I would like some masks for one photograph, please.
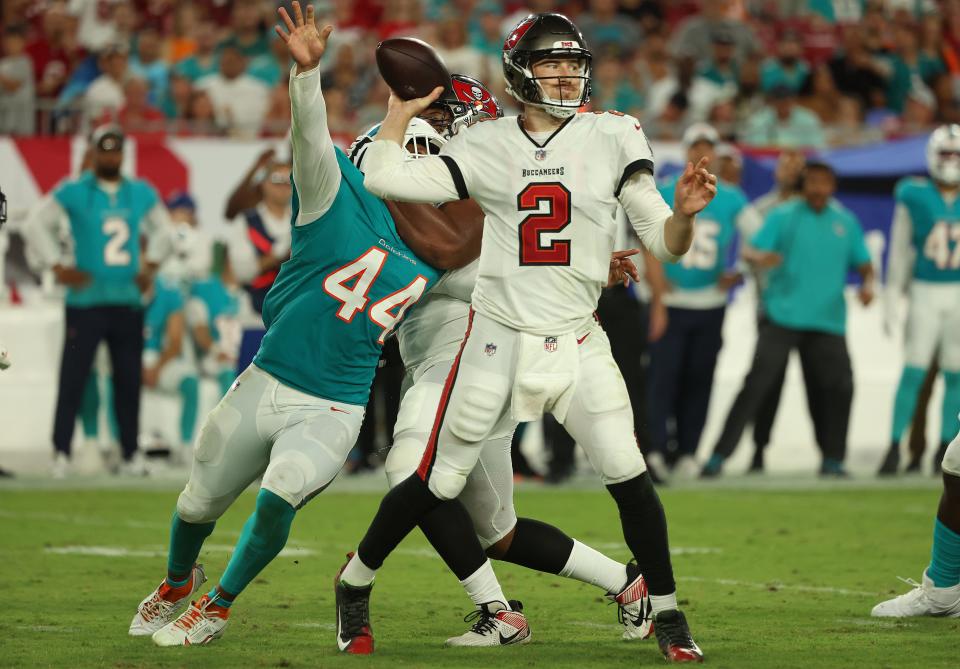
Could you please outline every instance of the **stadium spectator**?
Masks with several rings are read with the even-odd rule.
[[[810,73],[810,67],[802,60],[803,48],[800,36],[795,31],[786,31],[780,37],[777,44],[777,56],[764,61],[761,68],[761,89],[765,92],[769,92],[780,86],[785,86],[796,94],[803,88]]]
[[[41,33],[28,43],[26,50],[32,61],[35,80],[35,88],[38,99],[57,97],[67,80],[69,74],[83,53],[76,41],[75,32],[71,25],[71,19],[67,14],[63,3],[53,3],[43,16]]]
[[[216,52],[217,38],[216,27],[214,23],[205,19],[197,24],[194,31],[195,51],[190,55],[174,65],[174,69],[186,76],[191,82],[196,82],[205,76],[217,73],[219,69],[219,60]]]
[[[735,58],[735,41],[733,35],[723,30],[712,35],[712,58],[707,62],[700,65],[698,69],[698,75],[720,86],[732,85],[736,89],[739,66]]]
[[[0,59],[0,111],[0,134],[28,135],[34,132],[34,111],[35,103],[34,78],[31,61],[25,52],[26,40],[23,26],[6,26],[3,36],[3,55]]]
[[[419,0],[393,0],[384,3],[382,15],[376,25],[377,35],[380,40],[412,34],[423,24],[423,17],[422,6]]]
[[[110,44],[116,42],[117,34],[113,18],[116,5],[120,4],[123,0],[68,0],[67,11],[76,18],[78,27],[77,38],[81,46],[88,51],[96,53],[100,51]]]
[[[145,79],[137,77],[129,77],[124,85],[124,105],[115,114],[108,111],[98,122],[98,125],[113,121],[118,123],[127,135],[134,134],[139,138],[152,137],[156,139],[162,139],[164,135],[164,125],[165,115],[158,109],[150,105],[148,100],[149,86]]]
[[[177,4],[173,14],[170,33],[166,41],[164,58],[168,63],[177,64],[194,54],[197,47],[196,35],[197,27],[200,23],[198,7],[193,3],[185,2]]]
[[[257,313],[261,312],[264,298],[277,275],[279,266],[289,256],[291,240],[290,209],[291,192],[290,175],[290,165],[273,161],[265,166],[265,175],[261,183],[262,202],[254,207],[243,211],[239,221],[234,221],[228,244],[228,252],[230,264],[236,278],[250,297],[251,305]]]
[[[895,52],[887,58],[890,74],[887,80],[886,94],[887,106],[899,114],[903,112],[907,99],[912,93],[926,89],[936,76],[945,69],[942,59],[938,56],[932,56],[920,51],[915,25],[909,24],[900,24],[895,28],[896,48]]]
[[[811,72],[801,96],[798,101],[800,105],[815,113],[823,124],[832,124],[840,114],[839,100],[847,97],[842,95],[836,86],[828,66],[820,65]]]
[[[136,53],[130,60],[129,66],[131,74],[145,80],[149,85],[149,103],[155,107],[159,107],[163,102],[166,96],[168,80],[169,67],[167,63],[162,57],[162,45],[160,33],[155,27],[145,26],[137,32]]]
[[[191,94],[185,126],[181,126],[181,134],[212,135],[221,135],[222,131],[217,122],[214,106],[210,96],[205,90],[193,90]]]
[[[168,92],[163,101],[161,109],[165,117],[169,119],[185,119],[189,112],[189,107],[192,91],[190,79],[176,69],[171,69],[169,73],[168,86]]]
[[[641,43],[641,33],[636,24],[618,13],[618,0],[589,0],[587,11],[580,14],[577,18],[578,25],[589,48],[596,54],[610,49],[626,54],[637,48]]]
[[[772,391],[793,348],[798,350],[806,368],[808,399],[822,456],[821,475],[847,477],[844,462],[853,388],[853,377],[845,339],[846,319],[845,285],[848,271],[855,270],[863,278],[858,297],[865,306],[874,299],[873,268],[860,226],[855,217],[832,198],[836,188],[836,176],[828,164],[810,161],[803,170],[802,196],[774,208],[742,256],[761,269],[771,270],[763,296],[765,320],[760,329],[753,362],[740,391],[729,412],[722,433],[700,475],[707,477],[719,475],[724,462],[735,450],[746,424],[756,419],[759,408]]]
[[[269,90],[264,84],[246,73],[247,59],[237,46],[229,45],[223,47],[220,53],[220,72],[205,77],[196,82],[196,88],[208,94],[215,110],[217,124],[233,135],[248,137],[256,136],[259,132],[268,106]]]
[[[123,87],[128,75],[128,50],[125,43],[116,43],[107,46],[101,51],[97,61],[101,74],[90,84],[83,96],[83,108],[88,119],[99,119],[106,113],[116,113],[123,105],[125,101]]]
[[[233,4],[231,16],[231,34],[219,44],[220,51],[230,48],[236,48],[248,60],[269,54],[270,50],[269,38],[264,29],[261,12],[261,4],[256,0],[236,0]]]
[[[728,17],[729,0],[701,0],[701,10],[680,24],[671,36],[671,49],[674,54],[691,55],[698,63],[709,61],[712,55],[713,42],[716,34],[726,34],[732,36],[735,43],[736,57],[741,62],[750,54],[756,52],[758,44],[755,34],[748,24]]]
[[[843,50],[828,62],[837,88],[845,94],[853,96],[860,100],[861,107],[866,110],[885,106],[884,91],[886,87],[885,71],[865,47],[861,28],[857,25],[847,25],[843,32]]]
[[[284,43],[279,37],[274,37],[270,42],[270,53],[251,59],[248,69],[248,74],[272,88],[280,84],[286,87],[291,63],[289,55]]]
[[[483,53],[471,45],[467,39],[467,25],[465,17],[454,14],[452,10],[448,10],[447,14],[439,23],[437,29],[437,51],[447,66],[449,71],[464,74],[485,82],[492,78],[488,69],[488,60]]]
[[[326,90],[337,89],[345,93],[351,107],[357,107],[363,104],[371,93],[371,89],[375,82],[382,83],[382,78],[372,72],[370,68],[361,68],[358,62],[357,52],[353,45],[343,44],[336,53],[336,61],[334,67],[323,77],[322,84]],[[378,95],[373,99],[379,110],[382,110],[384,97]],[[356,137],[356,133],[351,133],[352,137]]]
[[[755,112],[747,119],[741,140],[745,144],[764,147],[804,147],[821,148],[825,146],[825,142],[822,125],[814,113],[798,105],[794,92],[788,87],[781,85],[771,90],[769,95],[770,105]]]
[[[594,109],[601,110],[613,109],[639,117],[643,116],[644,99],[638,87],[631,82],[627,75],[627,71],[617,53],[609,53],[604,57],[597,60],[593,73],[591,104]]]
[[[114,403],[126,472],[144,474],[142,464],[136,461],[138,432],[144,321],[140,293],[148,287],[154,270],[171,253],[171,228],[167,212],[150,184],[121,175],[124,135],[114,125],[98,128],[91,137],[92,168],[76,179],[62,182],[32,215],[23,233],[42,265],[52,268],[57,281],[66,287],[66,327],[53,438],[56,454],[53,475],[62,477],[68,474],[74,425],[84,389],[98,344],[105,339],[109,348],[113,373]],[[60,240],[63,219],[68,219],[75,250],[73,267],[61,260]],[[147,250],[141,254],[141,240],[148,238]]]

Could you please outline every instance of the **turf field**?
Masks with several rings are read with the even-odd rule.
[[[147,638],[129,638],[125,632],[137,604],[164,576],[166,536],[175,490],[25,489],[20,485],[0,489],[0,667],[492,667],[631,667],[663,664],[654,642],[621,642],[614,608],[586,585],[501,564],[495,565],[509,596],[523,600],[534,633],[531,645],[501,649],[462,651],[442,648],[443,638],[466,629],[460,618],[471,608],[456,581],[418,535],[409,537],[379,575],[371,605],[378,652],[371,659],[339,656],[334,642],[332,578],[346,551],[354,546],[379,502],[378,492],[330,492],[314,500],[296,519],[288,548],[237,601],[226,636],[208,648],[158,649]],[[932,515],[939,492],[933,483],[886,486],[823,487],[814,482],[788,491],[724,486],[664,490],[681,601],[709,664],[718,667],[956,667],[960,620],[875,621],[868,616],[874,602],[907,589],[895,576],[919,577],[928,557]],[[517,495],[518,512],[557,523],[574,536],[621,559],[626,557],[614,506],[605,493],[592,487],[578,491],[525,487]],[[201,558],[213,583],[221,572],[254,499],[248,492],[220,522]]]

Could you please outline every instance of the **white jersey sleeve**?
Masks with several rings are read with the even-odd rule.
[[[666,246],[664,236],[665,221],[672,215],[672,210],[663,199],[651,174],[645,171],[636,171],[622,184],[618,197],[631,225],[644,246],[658,259],[665,262],[676,262],[679,257],[671,253]]]
[[[910,269],[913,263],[915,251],[911,245],[912,229],[912,220],[908,208],[903,204],[898,202],[895,206],[891,232],[886,279],[886,288],[896,294],[901,294],[905,291],[910,278]]]
[[[465,198],[464,191],[456,184],[450,168],[450,161],[442,156],[429,156],[407,161],[404,149],[393,141],[378,140],[371,143],[365,154],[364,187],[378,197],[399,201],[436,204]]]
[[[160,264],[174,253],[174,226],[167,210],[163,203],[157,202],[144,218],[145,228],[147,239],[146,260],[151,263]]]
[[[60,238],[61,222],[67,213],[51,193],[42,198],[30,213],[26,223],[22,229],[22,235],[26,243],[29,258],[33,260],[38,269],[45,269],[53,266],[60,262],[62,256]]]
[[[322,216],[332,205],[339,189],[341,176],[333,142],[328,130],[326,110],[320,84],[321,76],[319,67],[299,74],[292,68],[289,80],[289,95],[291,102],[291,140],[293,148],[293,178],[300,204],[297,225],[306,224]]]

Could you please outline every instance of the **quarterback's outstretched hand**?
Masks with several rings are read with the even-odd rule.
[[[615,251],[611,256],[607,285],[605,287],[610,288],[622,283],[624,287],[628,287],[631,279],[636,282],[639,282],[641,278],[637,267],[629,257],[642,252],[639,248],[626,249],[628,250]]]
[[[280,25],[275,25],[275,31],[286,44],[290,55],[297,64],[297,74],[314,69],[319,64],[320,60],[326,49],[328,38],[334,28],[330,24],[318,31],[314,21],[314,9],[312,5],[307,5],[305,18],[298,1],[294,0],[292,6],[296,21],[292,20],[285,8],[281,7],[277,11],[286,27],[286,32]]]
[[[677,183],[675,190],[674,205],[674,211],[686,216],[694,216],[705,208],[717,193],[717,177],[705,170],[710,160],[706,157],[702,157],[696,166],[688,162],[684,171]]]

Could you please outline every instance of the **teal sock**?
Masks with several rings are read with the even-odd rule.
[[[99,402],[98,378],[97,374],[91,371],[84,388],[80,408],[80,415],[83,433],[85,437],[89,439],[97,437],[99,431],[98,420],[100,401]]]
[[[914,367],[905,366],[898,385],[895,397],[891,441],[893,443],[899,443],[904,432],[912,420],[916,407],[918,394],[926,374],[926,370]]]
[[[289,503],[270,491],[261,488],[257,498],[255,511],[246,522],[236,548],[230,560],[219,585],[220,589],[235,597],[266,567],[285,545],[296,511]]]
[[[224,370],[219,373],[218,378],[221,393],[221,397],[226,395],[233,383],[236,377],[234,370]]]
[[[960,430],[960,421],[958,421],[958,413],[960,413],[960,372],[954,371],[950,372],[944,371],[943,374],[945,385],[942,407],[941,434],[941,443],[950,443]]]
[[[220,586],[216,586],[207,594],[208,598],[218,606],[225,608],[230,608],[235,598],[235,595],[225,592]]]
[[[197,418],[198,410],[199,396],[198,379],[192,375],[183,379],[180,384],[179,389],[182,401],[180,428],[181,443],[186,444],[191,444],[193,440],[193,436]]]
[[[960,535],[949,528],[937,518],[935,522],[931,562],[927,569],[927,575],[933,582],[936,587],[941,588],[953,587],[960,584]]]
[[[119,428],[116,417],[116,412],[113,399],[114,395],[112,377],[107,379],[105,386],[105,396],[104,401],[107,407],[107,417],[110,430],[114,440],[119,442]]]
[[[189,523],[181,519],[175,511],[172,520],[168,561],[168,583],[175,586],[179,580],[182,585],[185,578],[189,579],[191,571],[198,557],[204,541],[213,532],[215,521],[204,523]]]

